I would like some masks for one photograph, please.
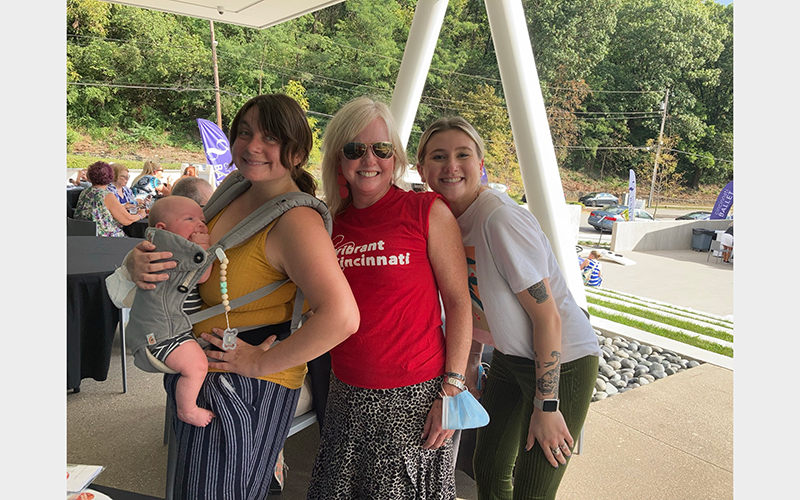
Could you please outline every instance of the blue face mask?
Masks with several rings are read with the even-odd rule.
[[[469,391],[465,390],[455,396],[451,397],[444,395],[443,400],[442,427],[449,430],[460,429],[468,429],[482,427],[489,423],[489,415],[483,407]]]

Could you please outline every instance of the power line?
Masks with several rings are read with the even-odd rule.
[[[733,161],[731,160],[722,159],[707,155],[693,153],[679,150],[670,148],[663,148],[667,151],[684,154],[687,155],[697,157],[712,159],[716,161],[726,162],[729,163],[733,163]]]

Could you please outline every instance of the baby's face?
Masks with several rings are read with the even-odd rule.
[[[164,222],[166,230],[179,235],[187,239],[194,233],[208,234],[208,229],[205,223],[205,218],[201,207],[193,201],[187,198],[183,198],[180,203],[174,203],[176,205]]]

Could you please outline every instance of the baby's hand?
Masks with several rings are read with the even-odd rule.
[[[206,249],[210,246],[210,237],[208,233],[203,233],[195,232],[190,235],[188,240],[199,245]]]

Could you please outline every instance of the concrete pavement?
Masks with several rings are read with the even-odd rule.
[[[636,262],[635,265],[625,266],[606,259],[601,259],[603,278],[602,287],[720,316],[733,316],[733,296],[734,264],[726,264],[705,252],[699,252],[687,249],[681,250],[638,252],[622,252],[621,255]]]

